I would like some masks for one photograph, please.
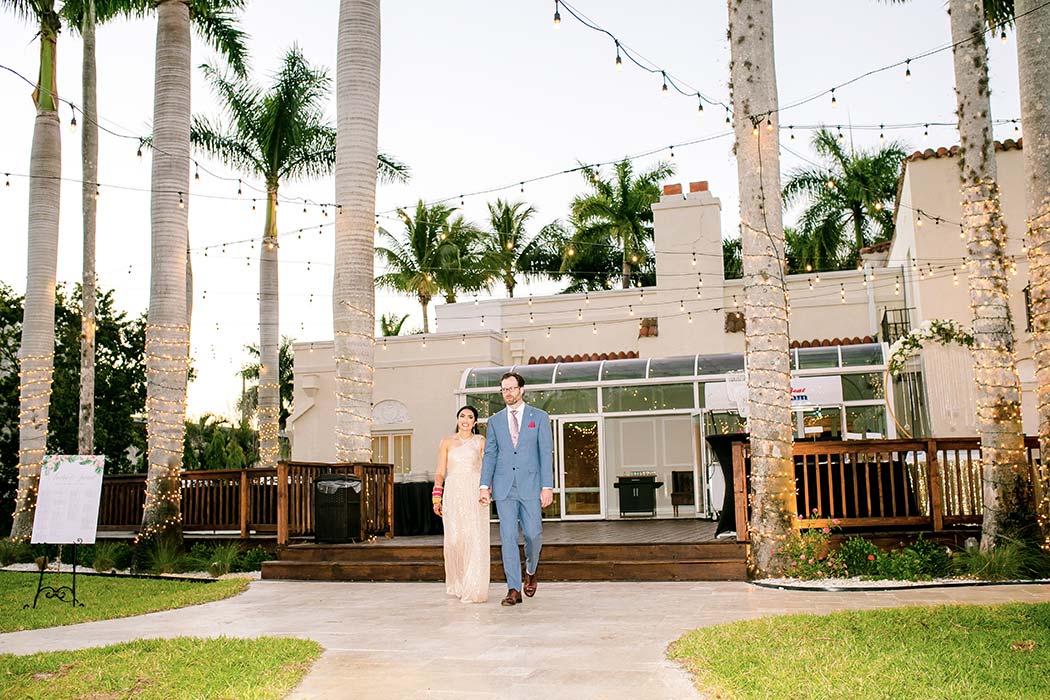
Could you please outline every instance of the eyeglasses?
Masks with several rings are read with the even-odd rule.
[[[521,387],[520,387],[514,386],[516,387],[501,387],[500,391],[504,393],[517,391],[521,390]]]

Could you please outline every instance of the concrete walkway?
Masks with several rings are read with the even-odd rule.
[[[664,698],[699,698],[686,673],[663,657],[668,644],[691,628],[774,614],[953,603],[1049,602],[1050,584],[841,593],[793,592],[764,589],[743,583],[542,583],[536,597],[515,608],[501,608],[502,586],[493,584],[488,604],[468,606],[445,596],[442,583],[384,584],[257,581],[241,596],[210,604],[130,618],[0,635],[0,653],[26,654],[37,651],[81,648],[137,639],[188,635],[249,637],[271,635],[310,638],[325,646],[325,652],[290,698],[354,699],[439,698],[493,699]]]

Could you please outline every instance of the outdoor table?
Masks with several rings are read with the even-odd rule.
[[[734,487],[734,473],[732,461],[732,448],[734,443],[748,441],[749,435],[745,433],[735,433],[733,434],[721,434],[707,436],[706,440],[711,447],[720,466],[725,486],[723,500],[715,535],[716,537],[726,532],[736,532],[735,492]]]
[[[431,496],[434,483],[430,481],[420,481],[418,482],[394,482],[394,530],[395,536],[443,535],[442,519],[433,513]]]

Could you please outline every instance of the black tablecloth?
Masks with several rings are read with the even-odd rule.
[[[723,501],[716,531],[716,536],[726,532],[736,532],[735,508],[734,475],[732,460],[732,447],[734,443],[747,441],[749,436],[744,433],[735,433],[737,434],[711,435],[706,438],[720,465],[725,486]]]
[[[394,530],[395,536],[443,535],[442,519],[433,513],[431,497],[434,482],[395,482],[394,487]]]

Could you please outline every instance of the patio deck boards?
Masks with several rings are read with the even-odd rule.
[[[541,579],[560,581],[643,581],[742,580],[746,579],[746,547],[734,540],[714,539],[715,523],[696,519],[675,520],[555,522],[545,523],[540,569]],[[349,544],[298,543],[279,548],[279,560],[263,564],[262,576],[266,579],[361,581],[440,581],[444,579],[442,536],[423,536]],[[491,579],[495,581],[503,579],[497,523],[491,525]]]

